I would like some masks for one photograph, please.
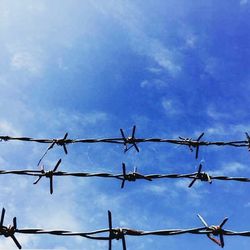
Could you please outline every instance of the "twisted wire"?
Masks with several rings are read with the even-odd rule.
[[[222,146],[243,147],[247,147],[250,151],[250,136],[246,132],[246,140],[236,141],[203,141],[200,139],[204,136],[204,132],[195,140],[191,138],[187,138],[179,137],[179,139],[150,138],[136,138],[135,136],[136,126],[133,125],[132,136],[125,137],[123,129],[120,129],[121,135],[123,137],[92,139],[94,138],[84,139],[70,139],[66,137],[68,137],[68,133],[65,134],[63,138],[40,138],[22,137],[0,136],[0,141],[12,141],[33,142],[49,144],[46,150],[42,156],[39,160],[37,165],[39,165],[48,152],[48,151],[52,149],[55,145],[63,147],[65,154],[69,154],[66,146],[69,144],[82,143],[103,143],[124,144],[124,154],[132,148],[134,148],[138,152],[140,151],[137,145],[139,143],[153,142],[158,143],[166,143],[179,145],[186,146],[193,152],[195,148],[195,158],[198,159],[199,151],[200,146]]]
[[[9,175],[7,174],[19,175],[41,177],[48,177],[48,171],[53,176],[64,177],[62,176],[83,177],[81,178],[88,177],[97,177],[102,178],[117,179],[121,181],[129,181],[144,180],[165,179],[180,179],[180,178],[196,180],[205,181],[209,181],[209,177],[212,180],[229,181],[250,182],[250,178],[246,177],[232,177],[220,175],[217,176],[209,175],[205,172],[201,173],[200,171],[191,173],[183,174],[174,173],[166,174],[150,174],[144,175],[137,172],[133,172],[116,174],[104,172],[95,173],[83,172],[77,172],[55,171],[56,172],[51,171],[37,170],[23,169],[25,170],[0,170],[0,175]]]
[[[134,138],[133,141],[135,143],[156,142],[161,143],[166,143],[182,145],[191,146],[212,146],[210,145],[218,146],[222,146],[245,147],[249,147],[249,141],[247,140],[233,141],[201,141],[193,140],[175,139],[153,138]],[[59,141],[60,140],[63,144],[86,143],[107,143],[124,144],[124,138],[119,137],[117,138],[104,138],[96,139],[92,138],[86,139],[52,139],[40,139],[28,137],[18,137],[4,136],[0,136],[0,140],[3,141],[13,141],[34,142],[48,144]]]
[[[18,229],[17,226],[16,217],[13,218],[13,224],[8,227],[4,226],[3,224],[5,213],[5,209],[3,208],[1,217],[0,228],[0,235],[4,235],[6,237],[11,237],[18,248],[21,249],[21,245],[15,236],[15,234],[27,234],[38,235],[43,234],[59,236],[78,236],[94,240],[102,240],[109,241],[109,249],[112,250],[112,240],[118,240],[122,239],[123,246],[123,250],[127,250],[125,236],[171,236],[185,234],[207,235],[209,239],[217,244],[222,247],[224,247],[224,236],[241,236],[250,237],[250,231],[235,231],[222,229],[222,228],[229,218],[225,218],[220,225],[216,226],[208,226],[205,220],[199,215],[198,216],[201,220],[204,225],[203,227],[199,227],[184,229],[173,229],[155,230],[147,231],[139,230],[128,228],[114,228],[112,225],[112,214],[108,210],[109,228],[101,229],[93,231],[85,232],[77,232],[66,230],[57,229],[53,230],[49,230],[38,228],[30,228]],[[219,239],[216,238],[218,235]],[[108,235],[103,235],[108,233]]]

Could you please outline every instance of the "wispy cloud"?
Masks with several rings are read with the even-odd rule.
[[[11,65],[14,70],[21,70],[26,71],[32,74],[36,75],[40,75],[43,67],[41,62],[39,58],[35,56],[35,55],[25,51],[25,52],[15,52],[11,59]]]
[[[192,49],[196,47],[197,40],[197,36],[196,36],[193,34],[189,33],[186,37],[185,39],[186,45],[188,48],[192,48]]]
[[[177,64],[175,56],[176,56],[174,52],[172,51],[171,51],[158,40],[154,39],[148,39],[148,44],[145,44],[145,49],[144,53],[145,53],[153,59],[158,65],[159,66],[166,70],[171,76],[175,76],[179,73],[181,72],[181,66]]]
[[[192,204],[197,206],[200,205],[205,194],[207,194],[210,192],[206,189],[202,189],[201,184],[202,186],[202,183],[198,183],[190,189],[188,186],[190,184],[190,180],[186,180],[182,179],[184,180],[177,180],[175,184],[175,187],[179,189],[180,192],[184,192],[184,197],[185,195],[187,199],[189,204]]]
[[[161,103],[166,115],[176,115],[181,113],[180,104],[176,99],[171,99],[163,98]]]
[[[240,0],[240,5],[242,6],[248,4],[250,2],[247,0]]]
[[[209,135],[224,135],[228,133],[228,132],[225,127],[221,124],[217,124],[212,127],[207,128],[205,131],[206,134]]]
[[[229,163],[224,163],[222,167],[217,169],[216,171],[209,171],[209,174],[214,175],[222,175],[239,174],[237,173],[245,171],[249,168],[247,166],[239,162],[231,162]]]
[[[197,206],[200,204],[205,194],[209,193],[206,189],[201,189],[201,183],[197,183],[197,189],[195,186],[191,189],[187,187],[189,186],[190,180],[175,180],[174,183],[155,184],[151,184],[144,187],[144,190],[146,190],[146,192],[150,192],[155,195],[159,196],[163,198],[163,196],[166,201],[176,202],[176,205],[172,205],[178,207],[179,202],[184,199],[189,204],[191,204]]]
[[[235,137],[236,133],[239,137],[245,137],[245,132],[249,132],[250,130],[250,124],[240,124],[230,125],[226,125],[223,123],[215,123],[213,126],[209,127],[205,130],[205,133],[209,135],[222,135],[220,136],[229,135],[234,135]]]
[[[153,184],[149,185],[143,188],[146,190],[155,194],[156,195],[163,196],[161,195],[165,196],[169,196],[170,195],[173,199],[173,197],[177,197],[178,196],[178,192],[172,189],[169,189],[167,185],[159,184]]]
[[[106,122],[110,119],[110,116],[106,113],[102,111],[95,111],[87,113],[74,112],[65,110],[63,109],[53,109],[49,110],[39,110],[41,122],[44,121],[51,121],[48,123],[46,123],[45,128],[42,130],[47,130],[51,132],[55,133],[61,132],[66,130],[69,132],[78,131],[78,133],[83,130],[85,130],[89,128],[92,128]]]
[[[207,115],[212,118],[216,120],[218,120],[228,118],[232,115],[231,114],[223,112],[221,112],[217,110],[216,109],[215,107],[210,105],[209,107],[208,105],[207,111]]]
[[[13,124],[10,122],[6,120],[0,120],[0,130],[2,135],[8,135],[17,136],[21,134],[22,133],[18,130],[20,129],[15,128]]]
[[[97,5],[93,0],[94,7],[101,13],[107,16],[111,16],[121,24],[126,30],[130,39],[131,47],[135,52],[141,55],[149,57],[157,66],[153,68],[158,68],[168,73],[173,77],[177,76],[181,71],[181,66],[178,60],[178,52],[169,49],[167,45],[160,40],[151,36],[147,29],[147,20],[143,14],[140,10],[135,4],[131,2],[117,1],[110,1],[109,4],[101,5]]]
[[[154,79],[152,80],[145,80],[140,83],[140,86],[143,88],[147,88],[154,87],[158,89],[164,88],[164,87],[168,86],[168,82],[167,84],[165,81],[158,79]]]
[[[157,67],[151,67],[147,68],[148,71],[155,74],[161,74],[163,70],[161,68]]]

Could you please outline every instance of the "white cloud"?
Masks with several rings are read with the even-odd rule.
[[[162,105],[164,109],[165,109],[167,113],[173,113],[174,112],[172,100],[168,100],[164,99],[162,102]]]
[[[145,192],[150,192],[154,195],[156,195],[160,196],[165,199],[167,203],[172,202],[176,202],[176,206],[178,206],[177,203],[179,203],[180,199],[185,199],[190,204],[198,206],[201,202],[204,196],[204,194],[208,194],[206,193],[210,192],[205,189],[202,189],[202,184],[204,183],[197,182],[191,189],[187,187],[191,181],[192,180],[185,179],[182,179],[178,180],[174,180],[174,183],[154,184],[146,185],[144,188]]]
[[[220,136],[229,135],[237,135],[242,138],[245,138],[245,132],[249,132],[250,134],[250,124],[243,124],[229,125],[227,126],[221,123],[216,123],[216,124],[210,127],[209,127],[205,130],[205,134],[210,135],[222,135]]]
[[[241,163],[237,162],[233,162],[229,163],[226,163],[220,168],[214,171],[209,171],[209,174],[212,175],[227,175],[231,174],[235,175],[239,172],[245,171],[249,168],[247,166]]]
[[[155,87],[159,89],[165,87],[169,85],[165,82],[159,79],[154,79],[152,80],[146,80],[142,81],[140,85],[142,88],[151,87]]]
[[[205,188],[203,189],[202,187],[208,183],[197,182],[191,187],[193,188],[188,188],[188,186],[192,180],[184,179],[179,179],[181,180],[177,180],[175,184],[175,187],[179,189],[179,192],[184,192],[185,195],[190,204],[197,205],[197,206],[201,204],[203,197],[204,197],[210,192]]]
[[[233,162],[231,163],[230,163],[225,166],[224,167],[225,170],[229,173],[237,173],[239,171],[244,171],[248,169],[249,168],[245,165],[238,162]]]
[[[214,108],[216,107],[210,106],[207,109],[207,115],[212,118],[216,120],[227,118],[228,118],[232,115],[231,114],[220,112],[219,111]]]
[[[174,101],[170,99],[166,99],[164,98],[161,103],[163,108],[164,108],[165,113],[168,115],[175,115],[180,113],[179,104],[178,105],[177,101]]]
[[[49,130],[51,134],[52,133],[58,132],[65,131],[66,128],[68,132],[77,131],[79,132],[80,130],[85,129],[90,126],[99,126],[100,124],[105,122],[109,120],[110,118],[108,114],[104,112],[100,111],[94,111],[89,113],[69,112],[65,110],[61,109],[62,110],[53,110],[53,109],[49,111],[48,110],[44,111],[44,110],[39,112],[40,114],[41,120],[47,121],[51,122],[46,124],[46,130]]]
[[[192,34],[188,34],[186,38],[186,46],[190,48],[195,48],[197,41],[197,36],[196,36]]]
[[[238,124],[230,127],[232,132],[233,133],[240,133],[249,132],[250,130],[250,124]]]
[[[104,4],[96,4],[95,1],[91,1],[92,5],[102,14],[110,17],[111,16],[117,21],[119,22],[122,27],[126,29],[127,33],[129,36],[132,49],[137,53],[141,55],[146,56],[152,59],[155,64],[156,62],[157,66],[152,68],[158,68],[164,70],[172,76],[174,77],[178,75],[181,71],[181,67],[177,61],[178,53],[177,51],[171,50],[163,42],[158,39],[152,37],[147,29],[147,19],[136,5],[131,2],[119,1],[110,1]]]
[[[0,134],[2,135],[6,135],[17,136],[21,134],[19,130],[20,129],[15,128],[12,123],[6,120],[0,120]]]
[[[224,127],[225,126],[223,126],[220,124],[216,125],[214,127],[210,127],[206,129],[205,134],[208,135],[225,135],[227,132]]]
[[[151,67],[147,68],[148,71],[155,74],[159,74],[162,73],[162,69],[157,67]]]
[[[240,5],[242,6],[248,4],[250,2],[247,0],[240,0]]]
[[[165,184],[149,184],[144,186],[143,189],[146,193],[150,192],[151,193],[154,195],[162,196],[170,198],[175,198],[179,197],[179,195],[178,191],[172,188],[169,188],[169,185]]]
[[[11,65],[13,69],[18,70],[24,70],[36,75],[41,73],[42,68],[42,64],[39,58],[29,52],[25,51],[21,52],[15,52],[11,59]]]
[[[165,194],[167,190],[166,186],[160,185],[151,185],[147,187],[147,191],[148,190],[158,195],[160,195]]]
[[[161,41],[154,39],[148,37],[145,41],[147,41],[144,45],[143,53],[147,55],[153,59],[161,68],[165,70],[172,76],[176,76],[181,71],[181,67],[175,62],[176,58],[175,59],[176,54],[172,51],[170,51],[167,47],[163,45]]]

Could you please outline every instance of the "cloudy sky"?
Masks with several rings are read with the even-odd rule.
[[[67,131],[70,138],[87,138],[120,137],[119,129],[123,128],[128,136],[133,126],[137,125],[136,136],[140,138],[154,137],[167,138],[189,137],[196,138],[205,131],[204,140],[245,140],[245,132],[250,131],[249,99],[250,85],[249,65],[250,51],[250,2],[246,0],[195,0],[191,2],[184,0],[107,0],[62,1],[0,0],[0,135],[27,136],[41,138],[61,138]],[[108,227],[107,211],[112,210],[114,227],[127,227],[142,230],[200,227],[201,223],[195,215],[202,214],[209,224],[219,224],[225,216],[230,217],[224,228],[235,230],[250,230],[250,201],[249,192],[250,184],[214,181],[212,185],[197,182],[191,189],[187,188],[189,180],[156,180],[149,183],[143,180],[125,184],[125,188],[120,190],[120,181],[92,178],[57,177],[54,181],[55,194],[49,195],[49,180],[44,178],[35,186],[33,177],[6,175],[0,177],[1,184],[0,203],[7,211],[4,224],[10,224],[15,215],[19,228],[65,229],[76,231],[87,231]],[[250,177],[249,154],[246,148],[213,147],[201,148],[198,161],[188,148],[164,144],[139,144],[140,154],[133,150],[124,154],[122,145],[102,144],[76,144],[68,146],[69,154],[65,156],[61,147],[51,150],[43,161],[46,169],[52,169],[59,158],[63,158],[60,171],[101,172],[120,173],[122,161],[126,163],[128,170],[137,167],[139,172],[147,174],[162,173],[194,173],[202,159],[204,163],[204,170],[214,174]],[[205,236],[185,235],[181,236],[132,238],[127,236],[127,248],[131,250],[168,249],[174,250],[219,249],[216,245]],[[0,169],[37,169],[37,163],[47,146],[33,143],[0,142]],[[104,249],[108,249],[108,243],[71,237],[16,235],[24,249]],[[249,249],[250,239],[237,237],[225,237],[226,249]],[[16,249],[12,240],[0,237],[0,249]],[[122,249],[121,242],[116,241],[113,249]]]

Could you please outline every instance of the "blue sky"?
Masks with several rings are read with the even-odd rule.
[[[178,136],[197,138],[203,131],[205,140],[245,140],[245,132],[250,131],[249,101],[250,13],[250,0],[194,1],[150,1],[93,0],[77,1],[14,1],[1,0],[0,5],[0,86],[1,90],[0,107],[0,134],[14,136],[49,137],[62,137],[67,131],[70,138],[105,137],[120,137],[119,129],[123,127],[127,134],[136,123],[138,137],[178,138]],[[69,229],[75,231],[85,231],[107,227],[107,210],[112,210],[115,227],[128,227],[145,230],[194,227],[202,225],[195,214],[200,213],[212,224],[220,223],[225,216],[230,217],[225,228],[235,230],[250,230],[250,209],[249,184],[228,182],[196,183],[191,190],[187,188],[189,180],[158,180],[148,183],[141,181],[126,184],[125,189],[121,191],[119,181],[97,179],[55,178],[55,193],[50,196],[48,180],[42,179],[35,187],[31,177],[0,176],[1,182],[0,202],[7,210],[5,223],[11,223],[12,217],[17,216],[18,227],[23,228]],[[187,173],[196,171],[200,160],[205,160],[204,169],[213,174],[224,174],[230,176],[250,176],[249,165],[249,152],[245,149],[208,147],[201,149],[198,161],[188,149],[171,145],[153,144],[139,144],[141,150],[139,154],[133,150],[124,155],[122,146],[97,144],[87,145],[69,145],[69,155],[65,157],[61,148],[53,149],[43,161],[47,169],[52,168],[59,158],[64,159],[59,170],[120,173],[122,161],[132,170],[136,166],[141,173]],[[185,235],[173,237],[163,237],[127,238],[127,249],[152,249],[219,249],[207,237]],[[47,146],[27,143],[1,142],[0,169],[36,169],[37,162]],[[24,249],[108,249],[107,243],[78,238],[46,237],[16,235]],[[226,249],[249,249],[250,238],[225,237]],[[14,242],[3,237],[0,241],[0,249],[15,249]],[[114,242],[114,249],[121,249],[121,242]]]

